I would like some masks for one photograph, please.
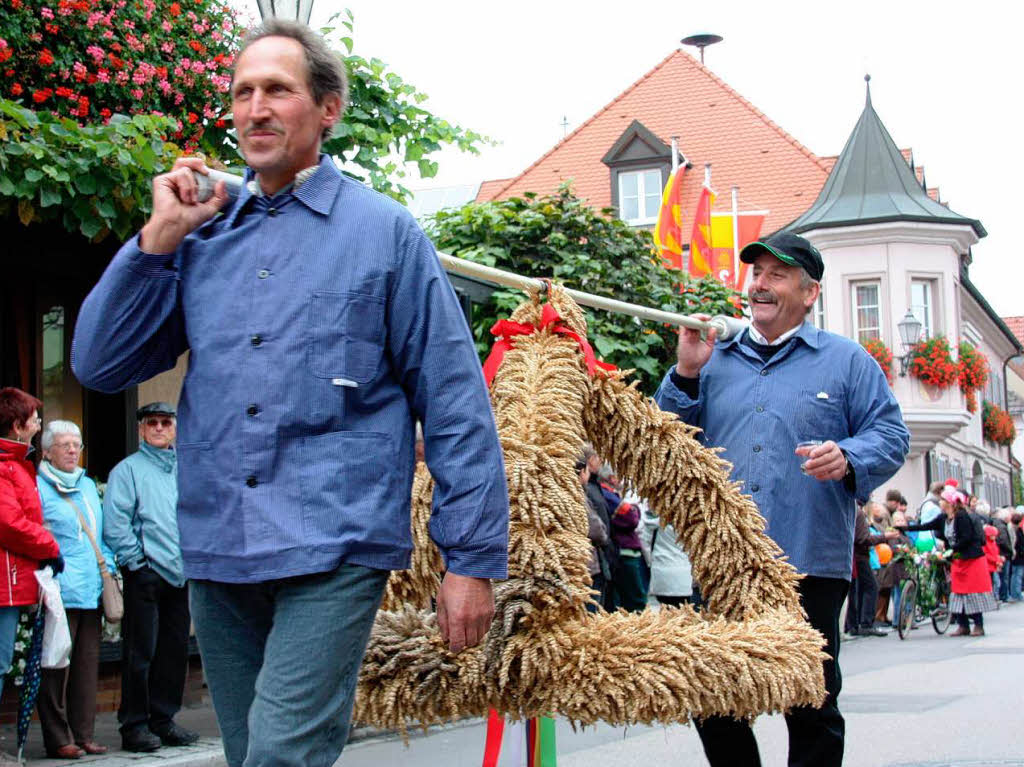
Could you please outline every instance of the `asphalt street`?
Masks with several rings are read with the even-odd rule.
[[[1024,724],[1020,718],[1024,700],[1024,605],[1011,605],[985,616],[988,636],[974,639],[936,635],[929,623],[921,625],[905,642],[896,636],[859,638],[843,643],[839,657],[845,682],[839,703],[847,721],[846,765],[853,767],[1024,767]],[[566,722],[557,722],[558,767],[648,767],[705,765],[698,737],[691,726],[613,728],[602,725],[575,732]],[[399,740],[369,740],[350,744],[335,767],[437,767],[480,767],[484,740],[484,723],[476,721],[414,736],[407,747]],[[755,724],[764,767],[786,765],[787,733],[782,716],[763,716]]]
[[[1024,767],[1024,728],[1020,714],[1024,708],[1024,603],[986,614],[987,637],[975,639],[936,635],[928,622],[912,632],[910,639],[903,642],[895,636],[858,638],[842,643],[840,658],[845,684],[839,701],[847,722],[846,767]],[[696,733],[689,726],[612,728],[603,725],[574,732],[565,721],[557,722],[558,767],[685,767],[706,765]],[[393,735],[361,727],[335,767],[481,767],[485,730],[483,721],[470,720],[412,735],[408,747]],[[208,704],[183,710],[177,719],[205,736],[194,747],[161,750],[151,754],[129,754],[113,749],[109,755],[73,761],[44,759],[37,725],[33,725],[28,754],[33,767],[219,767],[224,764],[214,713]],[[763,716],[755,724],[764,767],[780,767],[786,763],[787,735],[782,716]],[[97,739],[114,747],[118,740],[114,714],[97,716]],[[0,750],[13,751],[13,727],[0,728]]]

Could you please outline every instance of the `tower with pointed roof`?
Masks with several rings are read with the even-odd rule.
[[[994,367],[1020,346],[967,277],[971,246],[987,234],[979,220],[959,214],[930,195],[923,180],[923,168],[912,168],[909,157],[899,149],[872,105],[869,76],[864,109],[812,206],[783,228],[808,238],[821,250],[826,265],[818,316],[827,329],[861,341],[880,338],[898,358],[905,353],[897,325],[909,310],[922,324],[922,337],[946,336],[955,354],[960,340],[967,340],[983,351]],[[1008,476],[1009,464],[1003,451],[983,440],[980,415],[968,412],[963,394],[956,385],[940,391],[910,376],[899,376],[893,386],[911,435],[911,453],[902,471],[892,480],[892,487],[920,488],[923,476],[933,480],[954,476],[998,503],[993,483]]]

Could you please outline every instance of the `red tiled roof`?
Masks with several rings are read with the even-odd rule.
[[[1011,316],[1002,318],[1004,322],[1022,344],[1024,344],[1024,316]]]
[[[712,185],[719,194],[716,209],[730,209],[730,187],[737,185],[741,210],[769,210],[764,231],[771,232],[794,220],[813,203],[835,161],[816,156],[686,52],[676,50],[519,175],[492,192],[491,181],[483,185],[477,200],[506,198],[527,192],[550,193],[564,180],[573,179],[575,192],[597,209],[611,205],[610,172],[601,159],[635,118],[669,145],[672,136],[679,136],[679,148],[692,164],[683,181],[684,214],[694,208],[703,180],[705,163],[712,163]]]
[[[498,193],[512,179],[506,178],[504,179],[495,179],[482,182],[476,197],[476,202],[488,201],[494,199]]]

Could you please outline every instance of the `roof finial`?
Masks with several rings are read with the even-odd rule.
[[[869,74],[865,74],[864,78],[866,85],[866,105],[871,105],[870,85],[871,75]]]

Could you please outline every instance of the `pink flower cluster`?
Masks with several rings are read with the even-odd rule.
[[[48,5],[17,0],[0,0],[7,15],[18,17],[0,40],[0,97],[26,99],[35,109],[44,109],[85,122],[108,120],[113,113],[161,113],[176,119],[180,129],[173,137],[190,149],[201,148],[215,153],[224,142],[230,71],[241,30],[228,0],[44,0]]]

